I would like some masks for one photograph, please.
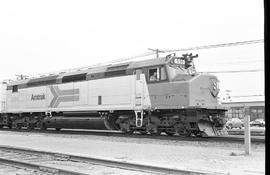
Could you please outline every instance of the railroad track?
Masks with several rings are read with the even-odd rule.
[[[190,170],[183,170],[163,167],[159,167],[150,165],[140,164],[125,162],[111,160],[79,156],[75,155],[50,152],[14,147],[4,146],[0,146],[0,153],[1,157],[0,160],[0,164],[2,164],[10,166],[14,166],[18,168],[23,168],[35,170],[37,173],[40,172],[51,174],[68,175],[79,175],[94,174],[89,171],[87,173],[87,168],[90,164],[108,167],[121,169],[149,174],[149,173],[160,174],[170,174],[193,175],[222,175],[227,173],[219,172],[198,171]],[[74,167],[78,166],[78,163],[81,167],[85,167],[85,169],[78,171],[78,167],[76,171],[70,169]],[[63,162],[68,162],[68,168],[63,168]],[[67,163],[64,164],[67,165]]]
[[[133,138],[144,138],[149,139],[164,140],[185,141],[191,141],[212,142],[244,142],[244,140],[243,136],[235,135],[220,136],[214,137],[187,137],[173,136],[161,135],[157,136],[151,135],[131,134],[125,134],[121,132],[117,131],[99,130],[78,130],[64,129],[59,131],[51,130],[41,131],[43,130],[32,130],[30,131],[25,129],[19,130],[4,128],[0,129],[0,130],[5,131],[23,132],[44,133],[61,134],[82,135],[87,135],[108,136],[126,137]],[[251,143],[265,143],[265,137],[263,136],[252,136],[251,139]]]
[[[265,136],[265,130],[251,130],[251,136]],[[228,134],[233,135],[244,135],[244,130],[240,130],[232,129],[234,130],[230,130],[229,129]]]

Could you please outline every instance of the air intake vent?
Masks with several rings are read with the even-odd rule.
[[[82,74],[78,74],[74,75],[64,76],[62,79],[62,83],[73,82],[78,81],[82,81],[86,80],[86,73]]]

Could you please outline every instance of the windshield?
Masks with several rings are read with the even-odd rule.
[[[169,78],[170,76],[171,81],[185,81],[191,78],[190,74],[186,72],[188,71],[185,69],[170,65],[168,65],[167,67]]]
[[[171,79],[171,80],[175,80],[179,74],[180,75],[186,74],[184,69],[179,69],[181,68],[177,67],[168,66],[168,72]]]
[[[193,58],[195,58],[199,56],[197,55],[193,56],[191,52],[190,54],[183,54],[182,57],[176,57],[175,54],[171,54],[166,56],[166,60],[168,65],[169,74],[170,74],[172,80],[173,80],[179,77],[187,77],[184,75],[191,75],[196,73],[195,67],[193,62]]]

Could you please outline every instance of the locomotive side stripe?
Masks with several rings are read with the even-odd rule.
[[[54,86],[55,89],[59,95],[59,96],[68,95],[74,95],[72,94],[76,95],[79,94],[79,89],[72,89],[64,90],[60,90],[58,86]]]
[[[58,107],[58,105],[62,102],[68,102],[79,101],[79,89],[74,89],[60,90],[58,86],[49,86],[50,89],[53,96],[53,98],[51,102],[50,103],[49,107]]]
[[[58,98],[58,95],[53,86],[48,87],[50,88],[52,95],[53,93],[53,98],[49,106],[49,107],[53,107],[54,105],[54,104]]]
[[[79,96],[61,96],[63,97],[59,97],[55,103],[53,107],[58,107],[58,105],[62,102],[68,102],[79,101]]]

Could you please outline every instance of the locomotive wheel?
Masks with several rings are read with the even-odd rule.
[[[27,123],[26,126],[27,130],[29,130],[29,131],[34,129],[34,128],[31,123]]]
[[[45,123],[44,123],[40,121],[39,123],[38,121],[37,127],[41,130],[45,131],[47,129]]]
[[[16,131],[17,130],[20,130],[22,128],[21,124],[18,124],[18,122],[15,126]]]
[[[31,126],[27,126],[27,130],[31,131],[32,130],[35,128]]]
[[[133,134],[134,130],[130,130],[128,131],[124,131],[125,134]]]
[[[56,131],[60,131],[62,129],[60,128],[55,128]]]
[[[189,137],[191,135],[191,131],[187,128],[186,128],[185,124],[180,122],[180,123],[175,124],[174,126],[175,134],[176,134],[182,137]]]
[[[190,137],[192,133],[189,131],[185,131],[187,132],[179,133],[178,132],[179,136],[184,137]]]
[[[192,133],[196,136],[194,137],[202,137],[201,132],[199,131],[195,131]]]
[[[158,128],[158,127],[160,123],[160,119],[156,116],[152,116],[154,115],[150,116],[149,115],[148,122],[146,125],[146,132],[148,132],[152,135],[160,135],[161,133],[161,132]]]
[[[196,132],[195,136],[198,137],[208,137],[208,136],[205,132],[199,131],[197,132]]]
[[[133,129],[129,129],[123,128],[119,130],[121,131],[125,134],[133,134],[134,130]]]
[[[146,135],[147,133],[147,131],[139,131],[141,135]]]
[[[150,132],[151,135],[157,136],[161,135],[161,131],[158,130],[154,132]]]
[[[175,133],[176,132],[165,130],[164,132],[169,136],[173,136]]]
[[[46,126],[42,126],[40,129],[44,131],[48,129],[47,128]]]
[[[121,125],[120,123],[120,131],[121,131],[126,134],[131,134],[135,131],[134,130],[130,128],[130,125],[126,123],[122,123]]]
[[[12,124],[9,124],[8,127],[10,129],[12,129]]]
[[[117,116],[110,114],[112,115],[107,115],[104,117],[104,121],[105,127],[109,130],[119,130],[120,128],[119,123],[116,123],[117,117]]]
[[[3,128],[3,125],[0,125],[0,129]]]
[[[134,131],[135,130],[131,129],[130,125],[129,120],[125,120],[123,121],[119,124],[120,130],[124,133],[128,134],[132,134]]]
[[[148,124],[146,127],[146,132],[150,133],[152,135],[160,135],[161,133],[161,132],[156,125],[152,124]]]

